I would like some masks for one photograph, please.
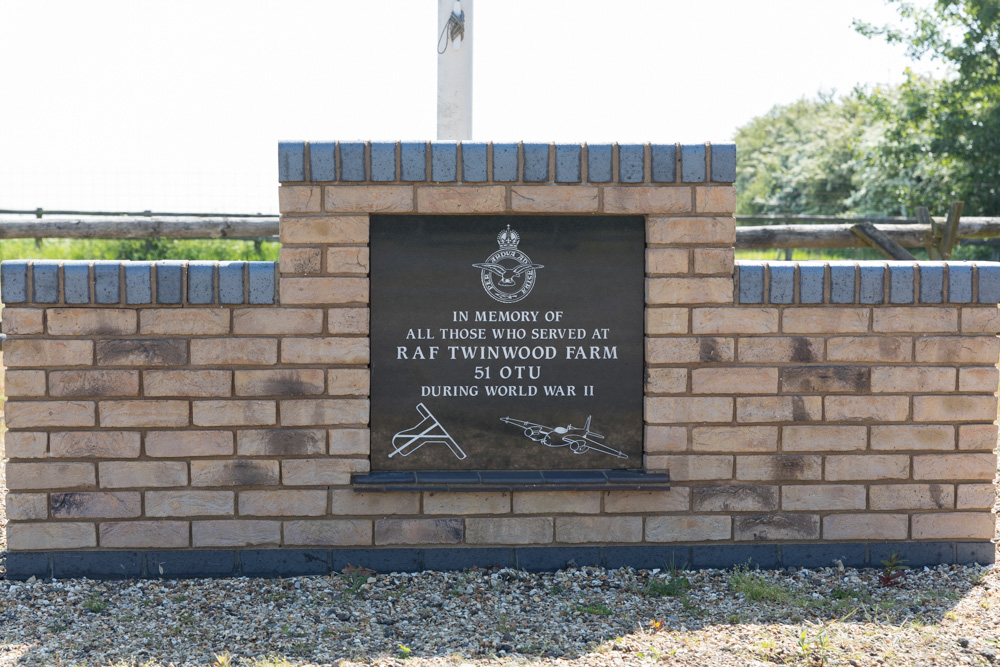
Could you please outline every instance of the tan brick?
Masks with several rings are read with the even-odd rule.
[[[786,485],[781,488],[781,506],[783,510],[798,511],[855,510],[864,510],[866,506],[866,490],[864,485],[847,485],[843,484],[819,485]]]
[[[462,542],[463,534],[463,519],[449,518],[447,519],[383,519],[375,522],[374,541],[376,545],[400,544],[404,545],[427,544],[456,544]],[[478,521],[473,518],[469,521]]]
[[[698,452],[764,452],[777,450],[778,434],[778,427],[750,426],[722,426],[718,427],[697,427],[692,430],[692,450]]]
[[[903,362],[912,360],[912,341],[909,337],[889,336],[862,336],[858,337],[840,337],[832,338],[827,341],[827,361],[882,362]]]
[[[184,521],[130,521],[126,522],[110,522],[99,524],[100,546],[107,548],[179,548],[189,546],[189,532],[188,523]]]
[[[971,307],[966,307],[962,308],[961,318],[962,332],[976,334],[974,333],[995,334],[1000,333],[1000,310],[995,306],[983,308]]]
[[[46,394],[46,377],[44,371],[25,371],[7,370],[0,387],[8,397],[40,397]]]
[[[218,339],[191,339],[191,365],[273,365],[277,363],[277,341],[269,338],[241,338],[238,342],[228,338]]]
[[[367,278],[355,277],[284,277],[280,283],[280,299],[283,304],[334,304],[367,303],[369,299],[369,282]]]
[[[95,403],[88,401],[37,401],[27,402],[8,400],[4,405],[4,414],[7,428],[14,429],[56,427],[82,427],[95,425]]]
[[[213,491],[185,489],[181,491],[146,491],[145,496],[145,509],[147,517],[187,517],[210,516],[231,516],[234,512],[234,503],[235,493],[231,491]]]
[[[322,260],[322,252],[320,248],[283,247],[279,251],[279,271],[283,274],[299,274],[320,273]]]
[[[75,549],[97,547],[96,531],[94,523],[47,522],[45,523],[12,523],[7,526],[8,548],[12,551],[40,551],[60,549]]]
[[[842,514],[823,517],[823,540],[903,540],[907,538],[907,514]]]
[[[237,432],[238,452],[239,456],[294,456],[326,454],[326,439],[324,430],[314,429],[287,429],[269,428],[256,430],[241,430]]]
[[[954,391],[955,385],[956,372],[954,368],[943,367],[895,366],[875,367],[871,369],[871,390],[876,393],[913,393]]]
[[[960,484],[957,488],[957,496],[955,508],[960,509],[992,509],[997,499],[997,493],[995,487],[991,484]]]
[[[614,517],[596,516],[565,517],[561,516],[555,518],[555,527],[556,541],[563,543],[599,543],[606,544],[640,542],[643,536],[643,521],[641,516],[620,516]]]
[[[280,401],[281,421],[282,426],[343,425],[367,425],[369,420],[369,400],[355,399],[298,399]]]
[[[971,392],[996,393],[1000,382],[1000,374],[996,366],[961,368],[959,374],[959,391],[964,392]]]
[[[989,453],[972,454],[968,453],[956,454],[920,455],[913,456],[913,478],[917,480],[983,480],[992,481],[997,471],[997,460],[996,455]]]
[[[233,330],[237,335],[300,334],[318,334],[323,332],[323,311],[319,309],[273,308],[251,308],[249,309],[238,309],[233,312]]]
[[[871,383],[869,369],[859,367],[838,365],[836,366],[789,366],[781,369],[781,393],[869,393]]]
[[[668,424],[689,422],[693,423],[716,422],[732,422],[733,406],[733,399],[726,397],[646,397],[645,402],[646,421],[650,423]]]
[[[998,427],[994,424],[959,425],[959,450],[981,450],[992,451],[997,448],[998,434]]]
[[[703,337],[701,338],[647,338],[645,342],[646,346],[646,359],[648,364],[680,364],[725,362],[732,361],[734,353],[733,340],[726,338],[717,338]]]
[[[645,534],[646,542],[701,542],[706,541],[729,540],[731,536],[731,518],[727,516],[707,515],[709,516],[666,516],[650,517],[646,519]]]
[[[994,421],[997,416],[997,396],[944,395],[946,396],[917,396],[913,398],[914,403],[913,416],[914,421],[943,421],[947,422],[966,421]]]
[[[284,545],[351,546],[366,546],[372,544],[373,525],[371,521],[365,520],[330,519],[326,520],[310,520],[284,521]]]
[[[350,489],[334,489],[330,491],[331,503],[331,514],[336,515],[382,516],[416,514],[420,513],[420,493],[407,493],[357,492]]]
[[[22,432],[6,431],[4,444],[6,456],[11,459],[30,458],[44,458],[47,454],[47,433],[41,432]]]
[[[650,454],[685,451],[687,447],[687,429],[683,427],[655,426],[645,426],[645,453]]]
[[[368,274],[370,267],[369,248],[350,247],[346,248],[336,247],[329,247],[326,253],[326,274]]]
[[[677,393],[687,393],[687,370],[683,368],[648,368],[646,374],[646,395]]]
[[[694,244],[699,246],[716,244],[732,246],[735,242],[735,219],[731,217],[662,218],[649,216],[646,224],[647,241],[648,245],[665,245]]]
[[[440,493],[430,492],[423,495],[423,514],[475,515],[480,514],[510,514],[511,502],[511,494],[504,492],[450,492]]]
[[[728,334],[778,333],[778,309],[772,308],[758,308],[742,307],[740,308],[695,308],[692,312],[692,332],[696,334]]]
[[[320,369],[281,369],[277,370],[238,370],[234,373],[236,396],[285,396],[322,394],[325,388],[324,377],[324,371]]]
[[[686,213],[692,211],[692,197],[691,188],[687,186],[666,187],[662,186],[637,186],[631,187],[605,186],[604,191],[604,211],[609,214],[667,214]]]
[[[873,318],[873,328],[874,332],[908,333],[958,332],[958,308],[940,308],[921,306],[919,307],[898,307],[878,308],[874,309]]]
[[[796,513],[792,514],[768,513],[769,514],[737,516],[733,518],[734,539],[738,541],[805,540],[815,540],[819,538],[820,532],[820,519],[818,515]]]
[[[123,401],[103,401],[99,403],[100,423],[101,427],[165,427],[188,426],[188,402],[181,400],[125,400]]]
[[[956,441],[955,430],[952,425],[893,425],[891,426],[872,426],[871,433],[871,448],[875,450],[954,450]]]
[[[698,512],[721,512],[773,511],[778,509],[778,487],[761,485],[710,485],[693,488],[693,511]]]
[[[743,480],[779,481],[798,480],[821,480],[822,468],[822,457],[813,455],[748,455],[736,457],[736,479]]]
[[[666,491],[612,491],[604,492],[604,513],[654,513],[687,511],[690,506],[690,489],[686,487],[676,487]]]
[[[672,334],[688,332],[688,308],[645,308],[645,330],[647,334]]]
[[[44,493],[7,493],[6,498],[6,516],[9,521],[16,521],[46,520],[48,514],[48,495]]]
[[[651,276],[687,274],[689,267],[689,251],[684,248],[647,248],[646,253],[646,274]]]
[[[733,281],[729,278],[699,277],[697,278],[646,278],[646,304],[653,305],[697,304],[706,303],[733,303]]]
[[[142,512],[141,503],[141,493],[137,492],[83,492],[55,493],[51,495],[52,518],[133,518],[141,516]]]
[[[3,309],[2,314],[2,331],[6,334],[21,335],[43,333],[43,310],[39,308],[12,308],[8,307]]]
[[[368,334],[369,330],[369,310],[366,308],[333,308],[328,310],[328,332],[335,335],[340,334]]]
[[[413,196],[413,187],[408,185],[333,185],[325,187],[325,211],[333,213],[369,213],[410,212],[414,211]]]
[[[283,484],[287,486],[332,486],[349,484],[351,475],[357,473],[364,473],[369,471],[369,459],[328,458],[326,459],[301,459],[283,460],[282,465],[282,476]]]
[[[764,397],[748,397],[736,399],[737,420],[741,422],[761,422],[814,421],[822,419],[822,398],[818,396],[768,396]]]
[[[912,515],[912,539],[917,540],[946,539],[962,539],[989,540],[995,536],[995,516],[988,512],[949,512],[947,513],[921,514]]]
[[[894,484],[890,485],[872,485],[869,492],[871,510],[945,509],[954,507],[955,494],[953,485],[927,484]]]
[[[736,191],[734,186],[699,186],[695,187],[696,210],[701,213],[732,213],[736,206]]]
[[[149,431],[145,437],[145,451],[147,456],[154,457],[162,457],[183,458],[207,456],[231,456],[234,451],[234,443],[233,432],[227,431],[178,430],[180,431]]]
[[[188,481],[187,464],[179,461],[112,461],[99,463],[99,479],[101,488],[124,488],[169,487],[186,486]]]
[[[544,491],[540,492],[518,492],[514,494],[513,503],[513,512],[519,514],[599,514],[601,510],[601,493],[597,491]],[[427,512],[427,501],[425,496],[424,511]]]
[[[281,529],[281,522],[274,520],[233,520],[214,520],[192,521],[192,547],[230,547],[253,546],[276,546],[280,543]]]
[[[905,479],[909,477],[910,459],[907,455],[860,454],[862,455],[831,455],[826,457],[825,472],[825,479],[830,481],[897,479]]]
[[[753,363],[786,362],[806,363],[822,361],[824,356],[824,342],[822,338],[799,337],[760,337],[756,338],[739,338],[739,361]]]
[[[511,187],[511,210],[517,212],[534,212],[551,214],[556,213],[590,213],[598,211],[599,203],[599,188],[590,186],[551,185],[545,186],[521,186]]]
[[[365,364],[369,363],[369,342],[367,338],[319,337],[321,338],[286,338],[281,341],[281,357],[283,363],[292,364]]]
[[[135,334],[137,330],[137,311],[130,309],[96,308],[55,308],[47,310],[46,316],[49,335],[67,335],[74,336],[97,335],[126,335]]]
[[[1000,355],[1000,339],[995,336],[951,336],[949,337],[925,337],[917,339],[915,349],[917,362],[923,362],[986,364],[996,364]]]
[[[417,211],[423,213],[501,213],[505,211],[506,188],[502,186],[425,186],[417,187]]]
[[[537,544],[547,544],[553,542],[553,518],[547,517],[519,517],[515,518],[470,518],[465,521],[465,542],[469,544],[492,544],[505,546],[512,545]]]
[[[182,370],[172,371],[147,371],[143,373],[143,381],[144,395],[152,397],[168,396],[213,397],[225,397],[231,395],[232,381],[232,372],[221,370],[204,370],[198,371]]]
[[[94,356],[94,345],[92,341],[80,340],[23,340],[13,339],[5,342],[3,346],[4,363],[8,368],[31,367],[84,366],[93,364]]]
[[[95,396],[137,396],[139,392],[139,372],[123,370],[76,370],[72,371],[54,371],[49,374],[50,395],[64,397]]]
[[[6,468],[7,486],[9,490],[68,489],[94,486],[96,482],[94,464],[81,462],[76,463],[50,462],[8,462]]]
[[[96,341],[96,361],[99,366],[139,366],[143,367],[160,366],[176,366],[186,364],[188,360],[187,341],[183,340],[156,340],[116,339]]]
[[[645,468],[651,471],[668,470],[672,481],[686,481],[727,480],[733,478],[733,456],[729,455],[675,455],[655,456],[647,455]]]
[[[269,489],[261,490],[240,491],[238,499],[239,514],[243,516],[322,516],[326,515],[327,502],[327,492],[323,490],[303,490]]]
[[[853,308],[825,306],[821,307],[790,308],[785,310],[782,325],[783,332],[788,333],[862,333],[867,331],[871,312],[870,308]]]
[[[317,186],[283,185],[279,189],[279,210],[284,213],[320,212],[322,204],[322,188]]]
[[[282,244],[353,244],[366,245],[369,241],[369,215],[339,216],[300,218],[283,217],[280,222],[280,239]]]
[[[867,429],[863,426],[827,426],[823,425],[807,426],[790,426],[782,426],[782,450],[787,451],[838,451],[861,450],[865,449],[867,445]]]
[[[54,432],[50,434],[50,456],[66,458],[137,458],[140,453],[140,436],[139,432],[115,431],[107,431]]]
[[[270,460],[231,459],[229,460],[194,460],[190,462],[191,474],[191,485],[200,487],[231,486],[274,486],[279,484],[279,462]]]
[[[905,421],[909,413],[909,399],[905,396],[828,396],[824,398],[826,419],[830,421]]]
[[[702,275],[734,275],[734,250],[730,248],[695,248],[693,252],[694,264],[694,273]]]
[[[775,394],[778,389],[778,368],[770,368],[750,367],[744,368],[727,367],[723,368],[696,368],[691,371],[692,387],[692,393],[697,394]]]
[[[139,311],[140,319],[140,333],[147,335],[172,335],[187,336],[210,335],[224,335],[229,333],[230,325],[230,310],[226,308],[215,309],[203,308],[172,308],[168,309],[152,309]]]

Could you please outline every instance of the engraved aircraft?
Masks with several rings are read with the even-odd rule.
[[[514,278],[530,270],[544,268],[543,265],[531,263],[519,263],[513,267],[508,267],[496,262],[488,262],[484,263],[476,263],[471,266],[491,272],[501,278],[499,284],[505,286],[513,286],[515,282]]]
[[[588,416],[584,427],[575,427],[571,424],[564,427],[550,427],[530,422],[514,419],[509,417],[501,418],[500,421],[523,429],[525,437],[549,447],[563,447],[567,446],[576,454],[582,454],[589,450],[611,455],[617,458],[628,459],[626,454],[603,443],[604,436],[590,430],[592,416]]]

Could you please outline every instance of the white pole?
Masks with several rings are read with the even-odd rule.
[[[443,52],[438,54],[437,81],[437,140],[470,140],[472,136],[472,78],[473,34],[473,0],[438,0],[438,50]],[[464,35],[458,40],[451,40],[448,22],[453,10],[459,10],[464,13]]]

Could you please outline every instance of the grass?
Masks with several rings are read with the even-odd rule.
[[[214,260],[277,261],[280,244],[272,241],[232,240],[215,239],[211,240],[183,240],[161,239],[123,240],[53,238],[49,239],[9,239],[0,241],[0,259],[6,260],[19,259],[92,259],[150,261],[165,259]]]
[[[792,592],[786,587],[771,582],[758,572],[750,571],[749,563],[738,566],[734,569],[729,581],[730,588],[735,592],[742,595],[745,599],[753,601],[771,601],[786,602],[792,598]]]

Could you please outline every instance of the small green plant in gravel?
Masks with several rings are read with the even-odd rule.
[[[888,559],[880,561],[883,566],[882,570],[878,573],[877,578],[880,586],[884,588],[894,587],[903,584],[902,579],[905,572],[909,567],[903,564],[907,561],[898,554],[893,552]]]
[[[401,643],[398,644],[397,655],[398,657],[405,660],[410,658],[412,653],[412,649],[406,646]]]
[[[684,595],[691,587],[690,582],[686,576],[676,569],[672,561],[669,568],[669,574],[666,580],[656,578],[648,580],[643,591],[647,596],[655,597]]]
[[[821,631],[810,638],[807,628],[803,627],[800,632],[797,641],[800,656],[811,658],[813,662],[818,662],[823,665],[827,664],[828,660],[828,653],[830,646],[825,630]]]
[[[742,595],[745,599],[753,601],[788,601],[791,597],[789,590],[782,586],[769,582],[764,576],[757,572],[751,571],[748,563],[744,565],[736,566],[729,580],[729,586],[733,591]]]
[[[108,606],[108,603],[94,595],[92,596],[82,603],[83,608],[93,613],[98,613],[105,610]]]
[[[345,581],[347,585],[347,590],[357,596],[361,596],[362,587],[367,581],[367,574],[360,570],[348,573],[341,573],[340,575]]]
[[[215,661],[211,667],[232,667],[232,658],[228,650],[218,654],[213,654]]]
[[[574,610],[584,613],[595,615],[610,616],[613,612],[604,605],[596,604],[592,604],[590,605],[577,605]]]

